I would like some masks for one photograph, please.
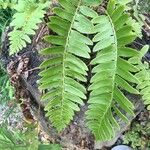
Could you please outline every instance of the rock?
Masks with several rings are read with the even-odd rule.
[[[129,146],[123,145],[118,145],[120,146],[116,146],[111,149],[112,150],[132,150]]]

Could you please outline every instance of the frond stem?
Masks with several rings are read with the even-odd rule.
[[[75,13],[72,20],[70,27],[68,31],[68,33],[66,41],[65,48],[63,56],[63,62],[62,66],[63,64],[62,70],[63,68],[62,75],[62,95],[61,108],[63,108],[63,100],[64,102],[63,98],[64,100],[65,86],[65,66],[67,51],[69,43],[69,38],[73,27],[76,16],[80,5],[81,5],[81,0],[79,0],[78,3],[77,7],[75,11]],[[62,113],[63,109],[61,109],[61,117],[63,113],[63,111]],[[63,120],[62,121],[63,123]]]
[[[109,19],[110,23],[112,27],[114,37],[114,41],[115,49],[116,57],[114,61],[116,61],[116,62],[114,69],[116,73],[117,70],[117,59],[118,55],[117,50],[118,45],[116,33],[114,25],[112,20],[111,17],[107,11],[106,12],[106,13]],[[104,118],[111,107],[112,106],[113,98],[113,92],[111,94],[111,101],[107,107],[105,112],[103,116],[101,117]],[[115,78],[116,74],[114,74],[113,77],[113,82],[114,80],[112,87],[112,92],[113,90],[114,92],[115,82]],[[100,126],[101,126],[102,120],[104,119],[101,119],[101,121],[99,125]],[[97,132],[100,134],[100,131]]]

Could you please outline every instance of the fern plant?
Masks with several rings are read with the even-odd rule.
[[[73,1],[67,0],[59,0],[60,7],[53,8],[56,16],[50,17],[50,21],[48,24],[49,28],[53,30],[58,35],[49,35],[45,37],[46,41],[52,44],[52,46],[41,51],[41,54],[50,57],[39,66],[43,71],[40,72],[41,79],[40,80],[40,89],[49,91],[42,96],[42,99],[46,104],[45,109],[49,118],[53,125],[58,131],[62,131],[69,123],[73,119],[74,111],[79,111],[80,105],[84,104],[87,91],[90,92],[90,97],[88,100],[89,107],[86,113],[87,125],[98,140],[104,141],[112,139],[115,135],[115,131],[119,129],[119,124],[116,120],[116,116],[120,118],[124,121],[128,122],[127,114],[134,115],[134,106],[128,98],[124,94],[124,90],[133,94],[140,94],[140,90],[135,87],[135,85],[139,85],[140,81],[137,75],[135,74],[140,72],[140,68],[135,64],[128,60],[130,60],[135,57],[141,60],[140,52],[127,46],[131,43],[139,36],[139,28],[133,27],[133,22],[135,22],[126,11],[125,6],[114,0],[109,0],[105,14],[100,15],[85,4],[91,5],[88,1],[74,0]],[[89,88],[83,86],[87,79],[87,72],[89,69],[83,60],[90,59],[91,57],[91,52],[97,55],[90,63],[92,67],[92,76]],[[93,39],[89,38],[93,36]]]
[[[137,87],[139,91],[140,89],[140,93],[142,96],[143,101],[144,99],[144,104],[148,106],[147,109],[150,110],[150,99],[149,95],[150,91],[150,74],[149,65],[146,61],[143,66],[143,64],[139,64],[139,66],[141,70],[140,72],[136,74],[137,78],[139,78],[140,83]]]
[[[86,6],[81,0],[74,0],[72,6],[70,0],[66,1],[60,0],[59,2],[61,6],[54,9],[55,16],[51,17],[48,26],[59,35],[49,35],[44,38],[54,46],[45,49],[41,51],[42,54],[48,56],[49,54],[49,59],[43,62],[40,67],[43,70],[40,74],[41,77],[40,82],[40,89],[43,90],[47,89],[48,91],[42,98],[46,104],[45,110],[47,111],[47,115],[54,126],[59,131],[65,128],[68,123],[73,119],[74,111],[79,111],[79,105],[83,104],[86,97],[86,89],[83,85],[83,82],[86,82],[88,69],[82,58],[90,59],[90,52],[96,53],[96,57],[91,62],[91,66],[93,66],[91,83],[88,89],[90,92],[90,97],[88,101],[89,106],[86,113],[87,125],[91,130],[97,139],[103,141],[110,140],[115,134],[115,130],[119,128],[119,124],[116,120],[115,116],[119,116],[123,120],[128,122],[127,114],[134,115],[134,106],[127,97],[123,94],[123,90],[135,94],[140,94],[139,90],[133,85],[141,83],[139,79],[135,73],[139,72],[140,68],[128,60],[135,57],[141,59],[140,53],[134,49],[128,47],[127,45],[133,42],[138,35],[137,29],[132,26],[133,21],[125,9],[124,5],[119,4],[113,0],[109,1],[105,14],[100,15],[95,11]],[[89,37],[89,35],[94,35],[92,41]],[[89,48],[93,46],[92,50]]]
[[[147,109],[150,110],[150,99],[149,95],[150,91],[150,75],[149,64],[148,62],[144,60],[144,62],[141,61],[144,57],[147,52],[149,48],[149,47],[150,46],[146,45],[141,49],[140,53],[140,57],[134,57],[129,59],[131,60],[129,60],[132,64],[136,65],[139,69],[139,73],[138,71],[135,76],[136,76],[137,79],[138,77],[139,83],[137,86],[137,90],[138,89],[141,95],[144,102],[144,104],[148,106]]]
[[[41,98],[44,101],[45,105],[46,116],[48,116],[52,124],[58,131],[62,131],[70,122],[73,118],[76,111],[80,111],[80,106],[88,102],[88,109],[86,113],[87,126],[95,136],[96,140],[106,141],[112,139],[115,135],[115,131],[119,129],[119,125],[118,118],[124,121],[128,122],[128,115],[134,115],[134,106],[124,93],[124,91],[134,94],[142,94],[145,104],[149,104],[148,94],[149,92],[149,71],[148,67],[145,68],[141,62],[141,54],[143,50],[140,52],[128,46],[141,34],[141,29],[132,18],[126,9],[126,4],[132,0],[125,1],[109,0],[105,12],[99,14],[94,8],[101,4],[102,0],[91,1],[87,0],[59,0],[59,5],[53,9],[54,15],[50,17],[50,22],[47,24],[49,28],[55,32],[55,34],[46,36],[45,40],[51,44],[51,47],[41,50],[42,55],[46,56],[46,60],[40,65],[41,71],[39,74],[41,78],[39,81],[39,89],[46,91]],[[9,34],[10,38],[10,54],[14,54],[27,45],[26,42],[31,42],[29,35],[33,35],[38,27],[37,24],[41,22],[45,12],[45,8],[49,5],[49,2],[38,1],[38,3],[34,0],[20,0],[14,8],[18,11],[14,15],[11,25],[15,29]],[[92,75],[89,86],[85,86],[88,82],[88,72]],[[90,64],[87,64],[87,60],[91,60]],[[90,97],[86,96],[90,93]]]
[[[15,6],[15,10],[17,10],[17,13],[14,14],[13,19],[13,20],[10,25],[14,27],[14,31],[9,33],[10,38],[10,55],[11,55],[18,52],[18,51],[24,47],[26,47],[26,42],[30,43],[31,41],[29,35],[34,35],[35,33],[34,29],[35,30],[38,29],[38,25],[41,21],[42,23],[42,18],[44,17],[45,11],[44,9],[49,5],[49,2],[41,3],[42,2],[36,3],[36,1],[34,0],[24,0],[26,1],[19,0],[17,5]]]
[[[38,141],[38,134],[36,126],[34,125],[27,126],[25,131],[23,132],[22,132],[19,130],[15,131],[11,131],[11,130],[7,128],[7,124],[0,124],[0,149],[9,150],[48,150],[46,149],[54,150],[60,150],[61,148],[61,146],[56,144],[52,144],[46,143],[45,144]],[[36,130],[34,129],[36,128]]]
[[[128,122],[128,120],[125,114],[127,113],[134,116],[134,106],[127,97],[123,94],[122,89],[135,94],[139,94],[138,90],[137,90],[131,85],[139,83],[138,79],[132,74],[139,70],[135,65],[131,64],[128,59],[133,56],[128,56],[129,52],[135,52],[135,50],[125,46],[132,42],[137,36],[132,26],[127,24],[128,19],[130,19],[128,15],[124,10],[124,6],[120,5],[115,5],[115,1],[110,0],[107,7],[106,15],[102,15],[95,18],[91,21],[96,25],[94,29],[96,33],[92,41],[96,43],[93,49],[93,52],[97,52],[97,56],[91,61],[91,65],[95,65],[92,71],[94,74],[91,80],[91,84],[89,88],[91,92],[90,97],[88,102],[90,107],[86,113],[87,114],[88,126],[92,131],[96,137],[96,139],[104,141],[110,139],[114,136],[114,129],[119,127],[119,125],[113,116],[113,112],[122,119]],[[135,53],[137,56],[138,52]]]
[[[18,0],[0,0],[0,8],[7,9],[5,8],[9,8],[13,9],[15,5],[16,5]]]
[[[104,0],[102,0],[83,0],[81,1],[85,4],[83,5],[94,6],[100,5],[103,1]]]
[[[115,1],[111,0],[110,1],[107,8],[106,14],[100,16],[93,10],[88,7],[84,6],[80,0],[66,1],[60,0],[59,3],[61,6],[54,9],[55,16],[50,18],[51,22],[47,25],[59,35],[50,35],[44,38],[49,42],[54,45],[41,51],[42,55],[50,55],[49,59],[43,62],[40,67],[44,69],[40,74],[41,77],[40,82],[40,89],[43,90],[48,89],[47,93],[43,95],[42,100],[47,102],[45,109],[47,111],[47,115],[50,119],[53,125],[59,131],[65,128],[68,123],[73,119],[74,111],[79,111],[78,104],[83,105],[83,99],[86,99],[86,89],[81,82],[86,82],[87,78],[86,79],[88,69],[86,65],[82,60],[81,57],[89,59],[91,50],[88,46],[96,44],[95,45],[92,51],[98,54],[91,62],[94,67],[92,71],[93,75],[89,89],[91,91],[90,98],[88,101],[89,105],[88,111],[86,113],[88,123],[88,126],[94,134],[97,140],[101,140],[104,141],[110,139],[114,136],[115,127],[119,128],[119,126],[113,115],[116,114],[121,118],[126,121],[128,120],[124,112],[134,115],[133,111],[134,107],[132,103],[127,99],[121,91],[121,89],[124,89],[131,93],[138,94],[140,93],[129,83],[138,83],[138,79],[131,73],[137,72],[138,68],[127,61],[124,57],[129,58],[139,53],[135,50],[125,46],[132,42],[137,36],[133,27],[128,24],[127,22],[130,18],[128,14],[124,11],[124,6],[120,5],[116,5]],[[92,41],[85,35],[89,35],[94,33],[94,37]]]
[[[42,17],[43,19],[45,12],[46,14],[46,9],[50,4],[50,2],[49,1],[37,0],[39,1],[33,0],[0,0],[0,8],[4,9],[9,8],[16,11],[13,16],[12,18],[12,22],[10,24],[13,28],[12,32],[9,33],[10,47],[10,53],[8,54],[12,55],[18,52],[28,45],[25,43],[31,43],[30,35],[31,36],[33,36],[35,34],[35,30],[39,29],[38,28],[38,24],[42,22]]]
[[[50,119],[53,125],[60,131],[65,128],[68,123],[72,120],[74,115],[74,111],[80,111],[78,104],[83,105],[83,100],[81,99],[86,99],[86,90],[84,86],[79,82],[86,82],[86,79],[88,68],[85,64],[80,57],[85,58],[90,58],[90,49],[87,45],[93,45],[93,42],[87,37],[83,34],[89,34],[93,33],[93,25],[86,15],[86,11],[91,13],[88,13],[89,18],[91,16],[96,17],[97,13],[87,7],[81,6],[81,0],[67,1],[59,0],[61,7],[54,9],[54,13],[57,15],[50,18],[51,22],[47,25],[59,35],[50,35],[44,38],[54,46],[45,49],[40,52],[44,55],[49,55],[50,57],[49,59],[43,62],[40,66],[41,69],[45,69],[40,73],[41,78],[40,81],[41,84],[40,89],[43,90],[48,89],[48,91],[44,96],[43,94],[42,100],[46,101],[47,103],[45,110],[48,110],[47,115]]]
[[[35,34],[35,30],[39,29],[38,28],[38,24],[42,22],[42,17],[43,19],[45,12],[46,14],[46,9],[49,5],[50,3],[49,1],[45,2],[40,1],[36,2],[36,0],[18,0],[18,3],[17,1],[13,1],[9,4],[9,3],[6,4],[7,6],[10,5],[10,4],[14,6],[10,8],[12,8],[16,10],[16,12],[13,16],[13,19],[10,25],[14,28],[12,32],[9,33],[10,47],[10,55],[14,54],[18,52],[24,47],[26,47],[26,42],[31,43],[31,41],[30,36]],[[3,4],[3,8],[5,3],[1,3]]]

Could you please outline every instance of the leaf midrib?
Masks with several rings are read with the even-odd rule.
[[[103,121],[106,117],[105,117],[111,106],[112,105],[113,97],[114,93],[113,95],[115,84],[115,79],[117,68],[117,60],[118,54],[117,49],[118,51],[118,45],[116,33],[114,25],[112,20],[108,12],[106,10],[106,15],[108,16],[112,29],[114,34],[112,35],[114,35],[114,39],[115,43],[114,43],[116,51],[116,63],[114,71],[115,70],[116,70],[113,77],[113,82],[111,83],[113,83],[112,87],[111,102],[109,102],[109,105],[107,107],[105,112],[102,117],[98,130],[98,134],[100,134],[100,128]]]
[[[78,12],[79,7],[81,4],[81,0],[79,0],[78,3],[76,10],[71,23],[70,27],[68,31],[68,35],[67,35],[65,47],[63,57],[63,62],[62,66],[63,64],[62,70],[63,68],[62,75],[62,93],[61,108],[61,116],[60,114],[62,121],[61,120],[62,124],[64,124],[63,121],[63,103],[64,99],[65,87],[65,75],[66,77],[65,71],[66,73],[65,68],[66,58],[68,46],[69,44],[69,40],[72,29],[75,21],[76,16]]]

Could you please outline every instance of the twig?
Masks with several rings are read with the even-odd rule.
[[[40,70],[40,68],[38,67],[34,67],[36,68],[33,68],[29,70],[28,71],[28,72],[36,70]]]

